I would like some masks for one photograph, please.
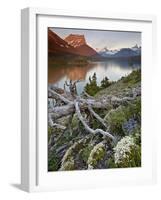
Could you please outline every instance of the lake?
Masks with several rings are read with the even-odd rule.
[[[77,84],[77,90],[79,94],[83,91],[85,85],[89,82],[89,77],[91,76],[92,77],[94,73],[96,73],[98,86],[99,85],[100,85],[101,80],[106,76],[108,77],[110,81],[115,81],[119,80],[122,76],[126,76],[132,72],[132,71],[140,68],[141,64],[137,62],[133,62],[133,63],[129,62],[126,60],[108,60],[110,61],[102,62],[91,62],[88,64],[82,66],[78,66],[74,65],[75,66],[69,65],[65,65],[55,66],[51,64],[48,67],[48,83],[50,84],[54,84],[56,87],[63,88],[65,80],[66,81],[73,80],[80,80],[82,81]]]

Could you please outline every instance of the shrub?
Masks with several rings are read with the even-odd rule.
[[[122,106],[120,107],[115,110],[111,110],[107,115],[105,118],[105,121],[106,119],[108,125],[109,125],[110,132],[112,132],[112,133],[117,135],[124,136],[124,131],[122,127],[122,124],[126,122],[126,116],[123,110]]]
[[[141,81],[141,69],[137,70],[134,70],[131,74],[126,77],[122,77],[123,83],[127,83],[134,84]]]
[[[100,88],[103,89],[104,89],[110,86],[111,84],[111,83],[107,77],[105,77],[101,82],[101,84]]]
[[[57,156],[55,151],[51,151],[53,152],[49,153],[48,158],[48,171],[57,171],[59,167],[59,160]]]
[[[96,168],[98,162],[104,158],[106,151],[104,144],[101,142],[102,143],[98,143],[92,150],[90,154],[87,162],[88,164],[88,169],[92,169]]]
[[[89,144],[87,147],[83,148],[80,152],[81,159],[86,163],[87,163],[90,153],[93,148],[93,146]]]
[[[113,156],[107,160],[106,163],[106,167],[109,168],[117,168],[117,164],[116,166],[114,158]]]
[[[135,144],[135,141],[133,137],[129,136],[126,136],[119,141],[114,149],[114,156],[115,164],[119,167],[137,167],[141,166],[141,150],[140,146]]]
[[[137,130],[137,125],[138,127],[137,122],[134,118],[130,118],[129,120],[122,124],[122,128],[123,128],[125,134],[128,135],[132,135],[134,132],[136,128]]]
[[[110,82],[108,78],[108,77],[103,78],[103,80],[101,82],[101,86],[98,86],[97,84],[97,80],[96,73],[94,73],[92,77],[93,78],[89,77],[89,83],[87,83],[84,89],[89,95],[93,96],[98,92],[101,90],[102,90],[108,87],[115,82]]]
[[[115,110],[111,110],[105,117],[105,121],[106,120],[108,125],[109,125],[110,132],[111,132],[114,134],[122,136],[124,136],[128,133],[126,132],[129,131],[128,134],[132,133],[135,128],[137,128],[138,124],[140,124],[141,114],[141,101],[140,97],[134,101],[130,103],[126,106],[120,106],[116,109]],[[124,127],[128,124],[132,124],[128,130]]]

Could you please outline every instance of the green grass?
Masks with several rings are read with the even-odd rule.
[[[123,77],[119,80],[116,82],[112,84],[108,87],[98,92],[95,96],[97,99],[97,97],[101,97],[102,95],[106,96],[107,95],[124,96],[126,96],[126,92],[127,94],[131,88],[133,88],[140,84],[141,82],[141,70],[136,70],[132,72],[132,73],[125,77]]]
[[[124,136],[125,134],[124,130],[123,129],[122,125],[131,118],[135,118],[138,122],[139,123],[140,123],[141,113],[141,99],[139,96],[138,98],[126,106],[119,106],[117,109],[113,110],[110,111],[105,118],[106,121],[109,126],[110,132],[111,132],[116,135]]]

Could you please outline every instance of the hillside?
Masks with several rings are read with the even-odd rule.
[[[95,96],[96,98],[104,96],[105,97],[109,95],[114,95],[118,97],[124,96],[128,95],[128,96],[132,95],[133,90],[137,88],[141,90],[141,70],[138,70],[134,71],[126,77],[123,77],[119,80],[105,89],[98,92]]]
[[[49,121],[48,136],[49,140],[48,151],[48,171],[54,171],[96,169],[135,167],[141,167],[141,71],[138,70],[133,72],[126,77],[122,77],[119,81],[113,83],[108,87],[100,91],[93,97],[92,97],[85,93],[78,97],[74,95],[77,94],[71,89],[71,93],[59,93],[59,90],[51,86],[49,88]],[[53,98],[56,103],[52,104]],[[75,81],[72,85],[76,85]]]

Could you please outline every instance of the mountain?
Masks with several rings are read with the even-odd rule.
[[[103,48],[103,49],[99,51],[99,54],[104,57],[111,57],[117,53],[119,51],[117,50],[110,50],[106,47]]]
[[[48,30],[48,50],[49,54],[63,54],[65,53],[70,54],[74,53],[75,49],[74,51],[74,48],[61,38],[55,33],[49,29]]]
[[[139,55],[141,55],[141,46],[139,47],[136,43],[136,45],[131,48],[131,49],[137,53]]]
[[[55,33],[51,30],[49,28],[48,33],[48,51],[50,55],[58,54],[62,55],[66,55],[66,54],[82,56],[88,57],[98,55],[98,53],[91,47],[87,44],[85,39],[84,35],[71,34],[64,39],[64,40],[61,38]]]
[[[119,50],[110,50],[106,48],[106,47],[102,49],[102,50],[98,52],[102,57],[111,58],[123,58],[130,57],[141,56],[141,47],[138,47],[138,45],[133,46],[135,47],[127,48],[122,48]]]
[[[71,34],[69,35],[64,39],[63,39],[60,37],[50,29],[48,29],[48,51],[49,55],[60,55],[65,57],[68,56],[78,56],[91,57],[96,59],[107,58],[121,58],[132,57],[141,56],[141,47],[139,47],[136,43],[136,45],[130,48],[123,48],[119,50],[110,50],[107,48],[106,47],[99,51],[98,52],[88,45],[87,43],[84,35],[75,34]]]
[[[67,43],[75,48],[80,47],[82,45],[86,44],[86,41],[84,35],[79,35],[71,34],[69,35],[64,39]]]
[[[71,34],[64,39],[67,43],[75,48],[77,54],[81,55],[82,56],[94,56],[98,54],[93,48],[88,45],[85,39],[84,35],[72,34]]]
[[[123,48],[121,49],[113,56],[118,57],[130,57],[137,56],[137,53],[130,48]]]

